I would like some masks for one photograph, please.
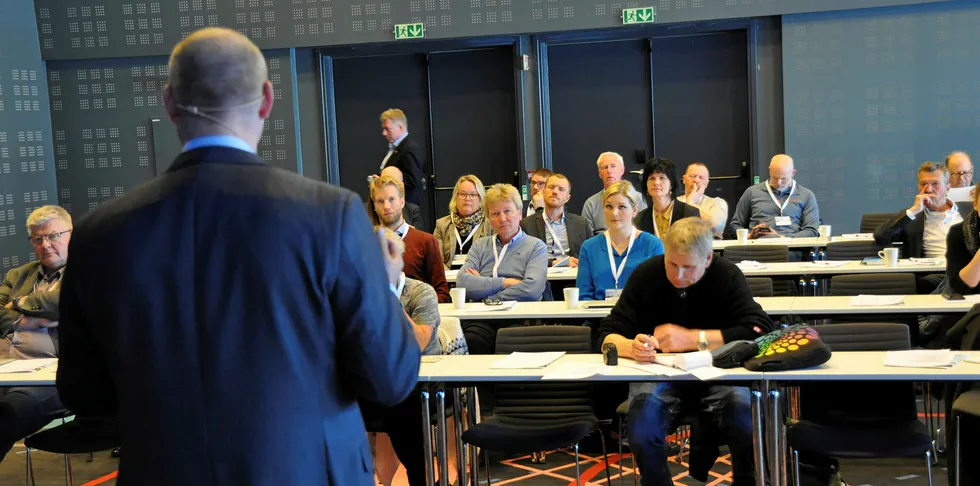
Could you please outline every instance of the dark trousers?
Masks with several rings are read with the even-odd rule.
[[[631,398],[628,411],[628,434],[630,446],[641,473],[640,485],[645,486],[670,486],[674,484],[667,463],[666,437],[668,430],[686,412],[694,411],[701,412],[712,418],[714,426],[731,451],[733,474],[733,486],[752,486],[755,482],[750,401],[748,389],[743,387],[717,386],[694,383],[661,383],[652,385],[652,393],[634,394]]]
[[[360,407],[368,432],[386,432],[390,438],[395,454],[406,470],[408,481],[411,486],[426,486],[423,426],[420,390],[418,389],[412,393],[404,401],[393,407],[386,407],[368,402],[361,402]]]
[[[52,421],[65,413],[65,408],[61,403],[55,387],[10,387],[0,389],[0,462],[13,446],[15,442],[39,430]]]

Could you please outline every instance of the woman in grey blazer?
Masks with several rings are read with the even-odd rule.
[[[434,236],[438,243],[443,257],[443,262],[447,269],[451,267],[456,258],[456,266],[460,266],[465,260],[465,256],[473,242],[482,237],[494,234],[484,213],[484,201],[486,193],[483,183],[474,175],[464,175],[458,179],[453,191],[453,195],[450,204],[450,214],[437,220],[435,226]]]

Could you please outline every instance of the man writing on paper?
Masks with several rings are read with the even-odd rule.
[[[658,352],[675,353],[710,350],[733,340],[753,339],[770,331],[775,327],[760,305],[753,300],[747,281],[735,265],[712,254],[713,231],[710,222],[696,218],[685,218],[672,225],[664,240],[664,255],[651,258],[637,267],[629,279],[616,305],[600,325],[599,334],[600,344],[613,343],[622,357],[641,362],[652,362]],[[641,473],[641,485],[646,486],[671,486],[673,482],[666,463],[666,438],[668,428],[679,417],[691,412],[704,412],[714,416],[713,425],[732,451],[734,486],[747,486],[756,484],[752,450],[749,392],[747,388],[696,383],[632,383],[628,415],[630,444]]]
[[[583,242],[592,237],[594,231],[589,221],[578,215],[566,211],[566,205],[571,196],[571,183],[563,174],[554,174],[547,178],[545,187],[542,191],[545,207],[544,211],[522,219],[521,226],[526,233],[545,242],[549,251],[549,260],[552,267],[578,267],[578,257]]]
[[[817,237],[820,219],[817,201],[813,192],[797,184],[794,178],[796,172],[792,158],[783,153],[772,157],[769,167],[769,179],[748,188],[739,200],[733,215],[731,225],[734,230],[749,229],[749,239],[775,236],[788,237]]]
[[[60,285],[67,262],[69,243],[73,226],[71,216],[62,207],[49,205],[37,209],[30,214],[27,221],[28,233],[37,261],[9,270],[0,287],[0,329],[6,337],[0,358],[30,359],[58,357],[58,332]],[[0,387],[0,461],[16,442],[39,430],[65,411],[55,387]]]

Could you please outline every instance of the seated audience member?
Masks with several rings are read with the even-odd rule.
[[[622,180],[625,173],[625,164],[622,156],[613,152],[606,152],[601,154],[597,160],[598,174],[603,184],[603,189],[589,197],[584,204],[582,211],[582,216],[592,223],[595,234],[600,233],[606,229],[603,205],[603,196],[604,190],[613,184]],[[647,207],[642,198],[638,203],[641,211]]]
[[[931,162],[925,162],[918,169],[918,192],[911,207],[882,222],[874,231],[875,242],[883,246],[890,246],[896,242],[902,242],[901,251],[903,258],[944,258],[947,252],[947,234],[952,226],[963,221],[956,205],[946,198],[949,187],[949,174],[945,166]],[[917,293],[928,294],[937,288],[943,277],[940,273],[921,277],[917,281]]]
[[[545,203],[543,192],[545,188],[547,179],[554,173],[550,170],[545,168],[540,168],[533,173],[530,180],[531,198],[529,202],[525,213],[525,217],[531,216],[538,212],[544,211]]]
[[[0,286],[0,330],[5,336],[4,354],[1,358],[29,359],[58,357],[58,331],[60,284],[67,262],[69,243],[73,227],[71,217],[62,207],[48,205],[30,213],[27,222],[28,231],[37,261],[9,270]],[[14,387],[0,388],[0,461],[15,442],[39,430],[65,411],[54,386],[42,387]]]
[[[421,403],[416,393],[412,393],[403,402],[392,407],[386,407],[362,400],[360,405],[364,420],[372,432],[384,432],[388,434],[396,456],[405,467],[410,486],[424,486],[426,482],[424,450],[420,446],[423,440],[421,410]],[[431,286],[423,282],[406,277],[404,272],[389,283],[396,288],[400,303],[411,324],[418,344],[423,356],[440,355],[441,350],[437,332],[440,322],[436,293]],[[401,260],[405,247],[401,238],[389,228],[384,231],[393,249],[392,258],[397,261]]]
[[[645,181],[646,191],[644,197],[651,206],[640,212],[636,218],[636,224],[639,229],[655,235],[662,239],[671,225],[683,218],[692,217],[700,218],[700,211],[692,206],[675,199],[675,191],[678,186],[675,165],[670,159],[654,158],[645,165],[641,180]]]
[[[952,292],[964,295],[980,294],[980,258],[977,253],[980,248],[980,218],[976,210],[972,210],[961,222],[951,226],[946,237],[946,277]],[[974,192],[974,205],[980,204],[980,199]]]
[[[450,214],[436,221],[434,236],[439,244],[444,265],[447,269],[457,261],[456,265],[460,265],[469,251],[473,243],[484,236],[492,235],[492,229],[485,216],[484,201],[486,192],[482,183],[475,175],[464,175],[457,180],[449,206]]]
[[[393,231],[403,240],[405,248],[403,253],[405,274],[410,278],[422,281],[430,285],[436,290],[440,303],[451,302],[448,286],[438,244],[432,235],[409,225],[402,216],[405,203],[403,183],[390,176],[383,175],[372,182],[371,192],[374,206],[375,218],[380,224]]]
[[[703,163],[695,162],[688,165],[682,180],[685,193],[676,199],[694,207],[699,210],[701,218],[708,221],[712,225],[714,237],[721,240],[728,217],[728,204],[723,198],[706,196],[705,192],[709,184],[709,170]]]
[[[527,235],[520,228],[522,205],[518,190],[509,184],[494,184],[486,193],[486,214],[497,236],[480,239],[473,244],[463,266],[458,273],[457,286],[465,288],[467,299],[477,301],[487,298],[508,301],[540,301],[547,284],[547,248],[541,240]],[[499,326],[481,322],[465,321],[463,328],[470,354],[490,354],[494,352],[495,335]]]
[[[801,186],[793,179],[795,172],[793,158],[780,153],[770,160],[768,180],[750,187],[743,193],[736,206],[731,223],[733,230],[750,229],[749,239],[778,236],[785,237],[817,237],[820,220],[818,205],[815,195],[809,190]]]
[[[633,220],[638,210],[639,193],[634,190],[631,183],[627,181],[621,181],[611,185],[605,189],[603,199],[606,230],[602,234],[592,237],[582,245],[576,284],[580,291],[580,300],[601,300],[617,298],[635,268],[643,262],[654,256],[663,255],[663,247],[660,239],[650,233],[641,231],[635,228]]]
[[[675,353],[712,349],[734,340],[753,339],[774,329],[773,323],[752,296],[746,279],[735,265],[722,258],[712,256],[712,226],[699,218],[687,218],[672,225],[664,240],[664,255],[650,258],[634,271],[616,305],[600,325],[600,343],[614,343],[620,356],[642,362],[652,362],[658,352]],[[732,452],[733,484],[738,486],[755,484],[749,392],[746,388],[696,382],[688,383],[631,383],[628,422],[630,443],[644,486],[673,485],[672,476],[667,466],[665,436],[682,414],[693,412],[708,414],[714,418],[712,423]]]
[[[950,188],[964,188],[974,186],[973,179],[974,171],[971,159],[967,153],[960,151],[954,151],[946,157],[945,163],[950,175]],[[965,215],[972,211],[974,206],[972,201],[955,202],[961,215]]]
[[[424,231],[428,228],[423,228],[422,211],[419,205],[405,201],[404,210],[405,220],[414,227]],[[386,166],[381,172],[381,176],[389,176],[395,178],[404,185],[404,177],[402,172],[397,166]]]
[[[579,254],[582,243],[593,236],[593,227],[585,218],[567,211],[565,207],[571,195],[571,183],[563,174],[554,174],[547,178],[545,187],[541,192],[545,210],[524,218],[521,222],[521,227],[526,234],[544,241],[549,251],[549,261],[551,266],[562,266],[577,267]]]

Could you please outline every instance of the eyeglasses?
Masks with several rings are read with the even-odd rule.
[[[457,197],[466,200],[475,200],[480,198],[479,194],[469,193],[459,193],[458,192]]]
[[[502,298],[498,297],[487,297],[483,299],[483,303],[488,306],[498,306],[503,304]]]
[[[544,187],[546,183],[546,181],[531,181],[531,185],[534,187]]]
[[[973,174],[973,170],[968,171],[956,172],[951,172],[950,175],[951,178],[955,177],[958,178],[963,178]]]
[[[51,243],[55,243],[59,241],[63,235],[71,232],[73,230],[65,230],[65,231],[53,233],[45,235],[41,235],[33,236],[29,237],[30,242],[35,246],[41,246],[45,240]]]

